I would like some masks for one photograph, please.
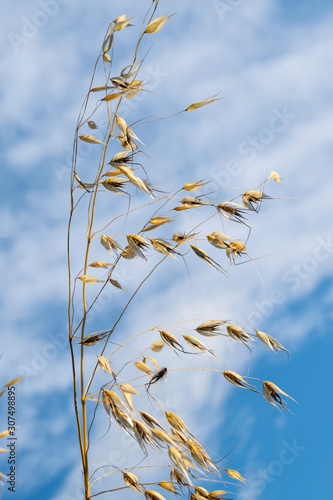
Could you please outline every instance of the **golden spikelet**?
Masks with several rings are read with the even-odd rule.
[[[166,500],[164,496],[158,492],[157,492],[153,490],[145,490],[144,494],[146,499],[147,500]]]
[[[172,16],[167,16],[167,14],[164,15],[159,17],[158,17],[149,22],[145,30],[145,33],[151,34],[156,32],[161,29]]]
[[[154,370],[145,363],[139,361],[134,363],[137,368],[142,371],[148,374],[152,373],[153,371]]]
[[[169,332],[163,330],[159,330],[160,335],[162,340],[168,345],[176,350],[184,352],[184,350],[181,344],[180,344],[175,336]]]
[[[289,358],[289,351],[278,342],[275,338],[268,334],[258,330],[254,330],[256,331],[256,335],[258,339],[272,350],[276,352],[280,350],[284,350],[288,355]]]
[[[270,175],[268,179],[268,180],[272,179],[276,182],[280,182],[284,179],[281,179],[280,175],[276,172],[275,171],[271,171]]]
[[[101,235],[100,241],[103,247],[104,247],[112,256],[114,251],[117,255],[118,250],[123,250],[122,248],[111,236],[107,235]]]
[[[258,211],[260,207],[261,203],[263,199],[270,199],[271,197],[258,190],[250,190],[242,195],[242,199],[244,206],[245,206],[250,210],[254,211]]]
[[[126,485],[135,491],[139,492],[137,493],[142,493],[144,492],[144,488],[141,485],[137,476],[130,472],[124,472],[123,474],[123,478]]]
[[[183,487],[187,487],[191,486],[191,483],[188,478],[184,473],[173,467],[171,469],[170,475],[170,479],[172,483],[176,482],[178,486]]]
[[[154,249],[158,252],[176,259],[176,257],[171,253],[176,253],[177,255],[181,254],[175,250],[172,244],[171,244],[165,240],[160,238],[149,238],[151,244]]]
[[[167,419],[171,426],[172,426],[176,429],[182,432],[188,432],[189,434],[189,431],[185,424],[179,416],[171,412],[167,411],[165,411],[165,414]]]
[[[267,401],[278,408],[281,407],[288,411],[286,404],[283,400],[280,395],[281,394],[291,399],[296,402],[293,398],[283,391],[277,386],[273,383],[268,381],[263,381],[263,394]]]
[[[165,343],[161,341],[157,340],[159,341],[157,341],[150,345],[150,349],[154,352],[159,352],[164,347]]]
[[[207,182],[203,182],[203,180],[199,180],[201,181],[194,182],[190,182],[185,184],[182,189],[188,191],[194,191],[207,184],[209,183]]]
[[[240,375],[233,371],[229,370],[223,372],[221,372],[224,376],[226,380],[236,386],[251,390],[251,391],[255,392],[259,392],[254,386],[245,380]]]
[[[114,375],[114,373],[111,367],[108,359],[103,356],[97,356],[99,365],[102,370],[113,375]]]
[[[190,246],[196,255],[206,262],[212,267],[217,270],[222,272],[225,273],[225,270],[216,262],[205,252],[198,247],[194,245],[190,244]]]
[[[215,231],[206,236],[209,242],[210,243],[217,248],[222,249],[226,249],[230,246],[229,245],[228,241],[230,241],[233,239],[231,238],[225,234],[220,232]]]
[[[173,484],[167,481],[162,481],[158,483],[159,485],[159,486],[168,491],[176,494],[176,490]]]
[[[155,444],[154,440],[152,438],[152,433],[150,430],[144,423],[137,420],[133,420],[133,428],[135,437],[143,451],[145,452],[147,451],[146,446],[148,443],[154,446]]]
[[[162,429],[161,425],[159,423],[156,419],[146,412],[142,411],[139,411],[140,414],[143,421],[153,429],[157,427],[161,429]]]
[[[211,500],[223,500],[223,497],[230,492],[223,490],[214,490],[208,494],[208,499]]]
[[[249,342],[247,341],[251,340],[251,336],[240,327],[236,325],[232,324],[231,324],[227,326],[227,332],[228,334],[232,339],[240,341],[248,346]]]
[[[203,352],[213,353],[213,351],[208,349],[206,346],[197,339],[195,337],[188,335],[183,335],[184,340],[191,346]]]
[[[196,331],[200,334],[204,336],[210,337],[211,336],[216,336],[221,335],[220,331],[220,327],[226,323],[226,321],[220,320],[210,320],[210,321],[200,324],[196,329]]]
[[[102,261],[94,261],[93,263],[89,264],[89,267],[100,268],[107,268],[113,264],[109,263],[106,263]]]
[[[182,233],[174,233],[172,240],[180,244],[186,243],[189,239],[193,239],[194,238],[199,234],[197,233],[188,234]]]
[[[241,476],[241,475],[238,471],[231,469],[225,469],[230,478],[238,480],[244,483],[247,481]]]
[[[245,218],[244,214],[247,208],[246,206],[233,202],[223,202],[219,204],[218,203],[217,208],[220,214],[224,217],[235,222],[242,222]]]
[[[221,98],[215,98],[215,95],[214,97],[205,99],[206,100],[196,102],[190,105],[185,111],[190,111],[195,110],[202,107],[207,105],[215,101],[221,100]]]
[[[153,438],[156,443],[160,442],[168,445],[175,446],[175,444],[174,440],[172,436],[162,429],[160,429],[152,428],[151,433]]]
[[[133,234],[127,236],[127,240],[130,247],[136,256],[137,255],[147,261],[147,259],[144,254],[142,250],[144,250],[149,247],[149,243],[142,237],[139,235]]]

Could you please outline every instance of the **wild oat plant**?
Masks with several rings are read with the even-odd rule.
[[[224,285],[237,286],[230,274],[233,265],[252,260],[247,252],[246,244],[251,232],[249,217],[258,212],[263,202],[271,197],[261,191],[268,180],[281,181],[279,174],[273,171],[265,182],[231,200],[222,199],[225,193],[215,191],[210,194],[196,195],[209,181],[192,179],[172,192],[170,186],[161,187],[156,179],[159,171],[154,162],[145,152],[145,147],[138,136],[146,123],[163,119],[151,117],[132,123],[122,117],[123,104],[144,92],[149,97],[146,81],[140,79],[143,61],[140,57],[142,41],[158,32],[172,16],[157,14],[158,1],[153,1],[146,15],[130,61],[122,61],[116,49],[120,37],[128,37],[132,19],[123,14],[109,25],[77,123],[74,143],[71,185],[71,208],[68,233],[69,303],[69,340],[72,363],[75,411],[82,464],[85,500],[105,493],[110,498],[127,498],[130,489],[133,497],[143,495],[148,500],[162,500],[170,494],[193,500],[215,500],[232,498],[232,486],[238,481],[246,483],[240,472],[226,467],[222,459],[209,451],[190,431],[186,422],[159,401],[159,387],[172,370],[182,374],[182,364],[197,353],[207,360],[207,370],[221,372],[226,382],[261,395],[279,409],[288,410],[283,397],[291,398],[272,382],[242,376],[229,368],[227,360],[220,360],[209,345],[212,337],[226,337],[251,351],[259,340],[263,349],[274,351],[287,350],[269,334],[232,323],[224,318],[202,318],[199,322],[188,317],[188,323],[155,325],[145,332],[138,332],[130,338],[118,326],[139,291],[157,269],[177,260],[177,265],[187,267],[186,260],[190,254],[199,259],[209,272],[219,272]],[[112,448],[113,432],[125,433],[142,448],[142,456],[139,463],[126,464],[123,468],[117,463],[103,463],[98,467],[90,466],[89,458],[97,443],[91,439],[94,426],[102,413],[105,423],[104,436],[99,436],[105,448]],[[198,96],[199,100],[166,118],[173,121],[175,115],[191,113],[220,99],[216,96]],[[102,313],[96,314],[95,305],[110,288],[114,291],[108,309],[106,329],[101,329]],[[99,157],[94,171],[94,160],[82,166],[78,154],[79,140],[89,144]],[[168,366],[159,366],[159,353],[163,348],[170,351]],[[183,211],[196,212],[191,228],[181,217]],[[232,236],[236,227],[244,229],[244,240]],[[222,484],[219,490],[209,491],[209,481]],[[208,220],[216,226],[213,232],[204,231]],[[228,270],[220,263],[225,252],[229,261]],[[155,482],[146,478],[153,467]],[[139,337],[140,351],[132,345]],[[119,359],[125,360],[121,368],[116,368]],[[212,250],[220,257],[211,258]],[[191,281],[189,276],[184,291]]]

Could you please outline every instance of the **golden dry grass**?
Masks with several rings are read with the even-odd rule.
[[[122,102],[146,91],[145,82],[139,79],[143,60],[139,58],[142,40],[162,29],[172,16],[167,14],[158,17],[159,0],[153,0],[144,20],[139,38],[134,44],[133,61],[125,61],[120,74],[113,74],[113,60],[119,37],[126,37],[133,17],[120,16],[110,23],[94,68],[92,79],[77,122],[73,151],[73,164],[71,188],[71,207],[68,230],[69,303],[68,311],[69,337],[73,376],[73,396],[83,471],[85,500],[99,494],[98,481],[107,476],[110,480],[109,492],[130,489],[150,500],[163,500],[164,496],[149,485],[194,500],[231,498],[225,489],[210,491],[197,483],[199,476],[221,482],[224,487],[227,478],[246,483],[239,471],[219,466],[219,460],[213,460],[204,445],[196,439],[180,416],[166,409],[158,400],[157,391],[170,372],[181,368],[173,368],[171,356],[168,366],[160,366],[157,355],[164,347],[181,358],[186,355],[201,356],[213,361],[212,355],[227,368],[222,372],[209,363],[205,370],[217,371],[223,374],[226,382],[262,395],[278,409],[288,409],[281,396],[290,397],[272,382],[262,382],[262,390],[228,367],[228,359],[221,359],[209,346],[210,337],[228,337],[241,347],[254,348],[258,339],[270,352],[289,351],[270,335],[255,329],[255,336],[246,326],[240,326],[225,319],[211,319],[191,320],[197,325],[192,331],[207,338],[207,346],[195,336],[187,333],[184,324],[175,324],[154,326],[129,338],[123,332],[121,341],[114,350],[113,335],[129,306],[157,268],[175,259],[178,265],[185,264],[189,254],[210,272],[220,271],[224,286],[231,284],[231,276],[226,268],[247,253],[246,244],[239,239],[225,234],[223,224],[227,223],[231,233],[240,224],[252,231],[247,220],[270,196],[257,189],[241,193],[242,203],[224,199],[218,203],[208,195],[177,197],[181,191],[193,192],[204,188],[210,181],[190,179],[173,192],[164,187],[152,185],[149,178],[152,173],[142,159],[144,146],[134,131],[134,125],[122,118]],[[95,411],[104,406],[106,421],[112,422],[139,444],[144,455],[160,456],[169,462],[163,470],[165,477],[148,485],[127,468],[122,469],[113,463],[114,470],[95,478],[89,466],[90,434],[95,422]],[[93,332],[93,322],[89,322],[92,309],[105,289],[111,286],[118,289],[122,296],[116,315],[106,330]],[[71,239],[74,217],[84,202],[87,209],[85,236],[85,250],[80,272],[72,277],[76,256],[72,254]],[[82,179],[77,155],[78,141],[88,142],[100,152],[100,159],[90,179]],[[137,256],[141,266],[148,266],[146,276],[135,281],[134,289],[126,290],[116,272],[121,272]],[[164,237],[157,232],[176,222],[184,210],[197,211],[201,222]],[[129,201],[127,210],[114,214],[101,228],[96,212],[107,213],[107,198]],[[220,101],[217,95],[197,101],[167,119],[172,119],[181,113],[186,113]],[[144,397],[164,413],[164,418],[158,419],[136,406]],[[143,208],[152,210],[147,218],[131,223],[130,235],[124,229],[133,214]],[[130,353],[129,360],[119,371],[113,368],[120,348]],[[207,235],[206,223],[213,218],[217,229]],[[132,341],[140,335],[142,347],[138,350],[130,347]],[[104,108],[107,126],[100,123],[97,111]],[[122,487],[113,487],[113,474],[122,477]],[[281,179],[277,172],[272,172],[265,183],[271,179],[279,183]],[[123,221],[124,231],[120,234],[114,227],[118,220]],[[102,372],[108,381],[101,386],[97,372]],[[209,247],[208,253],[197,245],[198,238]],[[145,339],[148,332],[156,334],[154,343]],[[142,234],[155,230],[154,237],[145,238]],[[226,263],[222,264],[221,251],[225,249]],[[147,355],[149,350],[156,354],[157,360]],[[103,128],[103,141],[96,135]],[[99,259],[92,261],[92,248]],[[214,259],[210,255],[214,250],[220,255]],[[222,198],[225,193],[213,193]],[[109,262],[104,262],[107,250]],[[95,365],[90,369],[93,358]]]

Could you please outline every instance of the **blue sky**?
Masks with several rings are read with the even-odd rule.
[[[129,311],[129,315],[120,326],[130,335],[163,322],[198,318],[226,317],[241,325],[247,323],[274,336],[291,351],[287,367],[285,356],[256,350],[251,359],[251,376],[273,381],[300,402],[290,406],[294,414],[281,414],[263,399],[221,382],[221,375],[189,373],[180,380],[171,374],[161,394],[207,447],[222,456],[240,442],[228,457],[228,466],[241,471],[248,478],[249,490],[232,487],[240,500],[264,499],[330,498],[329,478],[332,404],[328,391],[331,355],[333,234],[331,220],[332,207],[331,140],[333,102],[331,85],[333,9],[330,2],[291,2],[272,0],[193,2],[160,2],[159,13],[176,13],[163,29],[143,45],[142,56],[149,50],[142,71],[151,93],[122,111],[129,124],[151,115],[168,115],[220,91],[223,100],[195,113],[180,115],[173,120],[134,128],[159,169],[151,169],[151,181],[172,187],[205,177],[211,180],[212,189],[225,189],[227,199],[258,185],[272,169],[279,172],[284,182],[266,186],[272,196],[283,199],[266,201],[257,217],[250,218],[253,230],[247,246],[251,257],[267,256],[256,261],[264,287],[252,263],[231,270],[243,292],[189,254],[190,284],[185,266],[173,261],[159,271]],[[69,205],[68,191],[70,155],[76,120],[108,22],[127,11],[128,16],[137,15],[135,26],[120,33],[114,71],[129,64],[134,40],[149,2],[84,2],[54,0],[44,16],[46,2],[19,2],[3,5],[1,47],[2,51],[0,93],[3,124],[0,152],[2,182],[0,240],[2,341],[1,382],[26,372],[26,378],[18,387],[19,460],[16,499],[75,500],[80,498],[80,465],[72,410],[70,360],[65,344],[66,328],[66,228]],[[228,367],[246,376],[249,360],[247,351],[241,347],[229,353]],[[86,176],[95,160],[93,148],[80,145],[80,169]],[[101,415],[93,460],[103,455],[105,423]],[[125,455],[134,452],[131,444],[115,433],[112,446]],[[103,325],[115,314],[100,303],[96,311]],[[162,351],[160,359],[170,366],[178,361],[174,354]],[[80,243],[81,225],[76,225],[74,251],[81,255]],[[186,226],[195,220],[186,211],[180,221]],[[210,345],[223,357],[223,348],[215,339]],[[0,470],[7,472],[7,463],[2,454]],[[204,357],[197,360],[198,367],[210,360]],[[4,489],[3,496],[9,499],[11,493]],[[144,265],[135,272],[145,273]]]

